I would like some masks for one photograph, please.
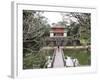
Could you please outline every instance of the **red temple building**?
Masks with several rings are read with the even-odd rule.
[[[67,37],[67,32],[64,26],[54,25],[51,27],[50,33],[50,37]]]
[[[61,46],[65,45],[66,40],[67,36],[67,31],[65,27],[60,25],[56,25],[56,24],[52,26],[50,32],[50,34],[49,43],[54,45],[55,46],[59,46],[57,45]]]
[[[67,46],[65,45],[69,46],[76,45],[80,45],[80,41],[77,39],[73,39],[68,37],[67,32],[67,30],[65,26],[54,24],[51,28],[50,32],[50,36],[47,41],[47,42],[49,45],[58,46]]]

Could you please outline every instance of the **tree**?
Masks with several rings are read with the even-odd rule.
[[[23,48],[30,48],[32,50],[38,50],[42,47],[46,45],[45,43],[46,37],[50,36],[49,35],[49,30],[50,26],[47,21],[47,20],[48,19],[43,16],[42,15],[43,12],[39,11],[24,10],[23,10]]]
[[[62,14],[63,18],[63,22],[62,23],[66,26],[68,31],[68,35],[74,38],[80,39],[80,40],[85,42],[86,44],[89,43],[90,43],[91,35],[91,14],[89,13],[81,13],[75,12],[71,12],[69,13],[64,13]],[[71,25],[66,25],[69,24]]]
[[[76,18],[80,26],[79,31],[80,36],[80,40],[84,40],[85,43],[90,43],[91,35],[91,14],[89,13],[71,13],[72,16]]]

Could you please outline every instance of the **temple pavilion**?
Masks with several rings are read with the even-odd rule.
[[[50,37],[67,37],[67,32],[65,27],[63,26],[57,25],[53,25],[51,28],[50,33]]]
[[[50,31],[50,35],[49,42],[50,42],[55,46],[59,46],[57,45],[62,46],[64,45],[64,42],[66,42],[67,32],[66,28],[64,27],[66,26],[63,26],[55,24],[55,25],[52,26]]]

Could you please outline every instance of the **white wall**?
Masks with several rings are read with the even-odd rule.
[[[55,34],[51,32],[50,35],[50,37],[53,37],[54,35]]]
[[[100,19],[100,4],[99,0],[27,0],[28,1],[33,1],[34,5],[35,3],[40,4],[48,4],[68,6],[68,5],[71,6],[76,6],[80,7],[78,6],[82,7],[80,6],[91,7],[89,6],[93,7],[97,7],[97,11],[98,15],[97,16],[98,20],[97,18],[98,22],[98,26],[94,26],[96,31],[95,32],[94,34],[97,36],[93,37],[97,40],[97,43],[95,43],[96,49],[98,56],[98,62],[97,60],[98,66],[98,73],[84,74],[68,75],[59,76],[49,77],[49,78],[45,76],[45,77],[38,78],[40,77],[33,79],[35,78],[31,79],[17,79],[20,80],[99,80],[100,76],[99,78],[100,72],[100,50],[99,52],[100,48],[100,35],[99,37],[100,31],[100,21],[99,23]],[[10,8],[11,4],[11,0],[0,0],[0,80],[13,80],[9,77],[10,75],[10,71],[11,69],[10,70],[11,65],[10,67],[11,63],[10,61],[11,59],[11,6]],[[22,0],[25,1],[26,1],[26,0]]]
[[[67,33],[64,33],[64,37],[67,37]]]

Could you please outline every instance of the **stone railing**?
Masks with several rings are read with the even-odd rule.
[[[63,58],[64,66],[66,66],[66,63],[64,53],[62,49],[61,50],[62,56]]]
[[[56,54],[56,50],[54,48],[54,53],[52,59],[51,67],[53,67],[53,62],[54,64]]]

